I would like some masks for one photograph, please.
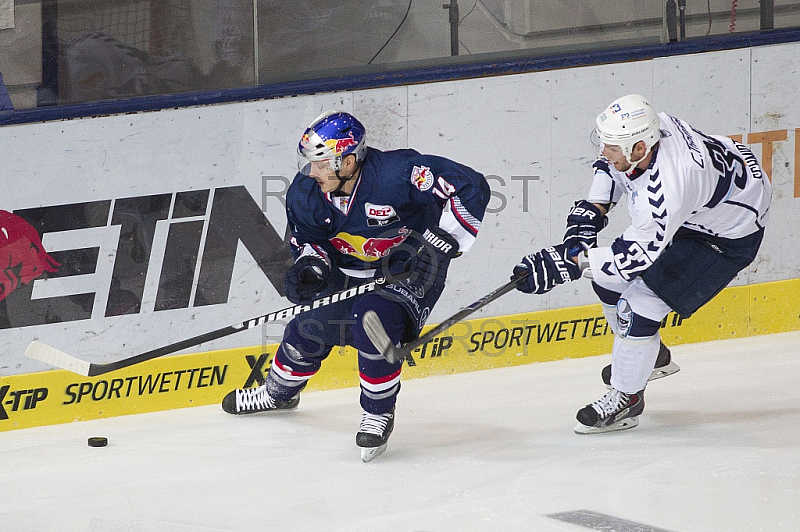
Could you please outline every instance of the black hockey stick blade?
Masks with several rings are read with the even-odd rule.
[[[365,311],[362,321],[365,332],[373,344],[390,363],[395,363],[404,359],[409,360],[409,366],[413,363],[411,352],[415,349],[429,342],[452,326],[500,297],[513,290],[523,281],[528,278],[527,272],[515,277],[510,281],[457,312],[423,335],[400,347],[394,345],[386,333],[380,319],[374,311]]]
[[[25,356],[84,376],[93,377],[121,369],[217,339],[271,322],[289,319],[306,311],[335,303],[359,295],[370,292],[387,283],[399,279],[378,278],[370,282],[321,297],[306,305],[298,304],[236,324],[225,327],[145,352],[131,357],[108,363],[92,363],[80,359],[39,341],[33,341],[26,350]]]

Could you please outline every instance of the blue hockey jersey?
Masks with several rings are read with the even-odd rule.
[[[314,179],[300,173],[296,175],[288,191],[286,200],[287,216],[292,233],[291,246],[295,259],[302,254],[306,246],[312,246],[318,251],[322,250],[345,274],[358,277],[372,277],[379,260],[407,238],[410,231],[422,233],[428,228],[438,226],[450,233],[458,242],[460,251],[465,252],[470,248],[478,232],[490,195],[490,188],[483,175],[468,167],[439,156],[421,154],[410,149],[383,152],[369,147],[351,196],[340,197],[322,192]]]

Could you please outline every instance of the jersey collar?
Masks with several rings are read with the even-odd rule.
[[[363,177],[363,166],[356,179],[356,182],[350,196],[334,196],[332,192],[325,193],[326,200],[346,216],[348,216],[354,202],[355,197]]]

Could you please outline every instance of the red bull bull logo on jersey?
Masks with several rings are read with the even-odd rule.
[[[421,191],[427,191],[433,186],[435,178],[429,167],[421,166],[414,166],[412,170],[411,179],[412,184]]]
[[[53,273],[57,271],[60,264],[51,257],[44,249],[39,235],[35,228],[22,218],[6,211],[0,210],[0,274],[0,302],[21,286],[29,283],[48,272]]]
[[[392,248],[399,245],[407,238],[409,231],[403,227],[396,236],[383,238],[384,237],[372,237],[368,238],[343,232],[340,232],[329,240],[337,250],[341,253],[355,256],[364,261],[371,262],[379,259],[389,254]]]

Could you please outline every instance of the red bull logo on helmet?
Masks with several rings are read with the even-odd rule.
[[[344,232],[339,233],[329,240],[337,250],[341,253],[355,256],[364,261],[371,262],[379,259],[389,254],[392,248],[399,245],[407,238],[409,231],[402,227],[398,234],[392,237],[374,237],[366,238],[358,235],[354,235]]]
[[[0,269],[0,301],[23,285],[27,284],[47,273],[55,273],[60,265],[44,249],[39,235],[35,228],[22,218],[6,211],[0,209]]]
[[[341,156],[352,147],[357,146],[357,142],[354,137],[352,130],[348,137],[340,139],[329,139],[324,141],[325,145],[337,156]]]

